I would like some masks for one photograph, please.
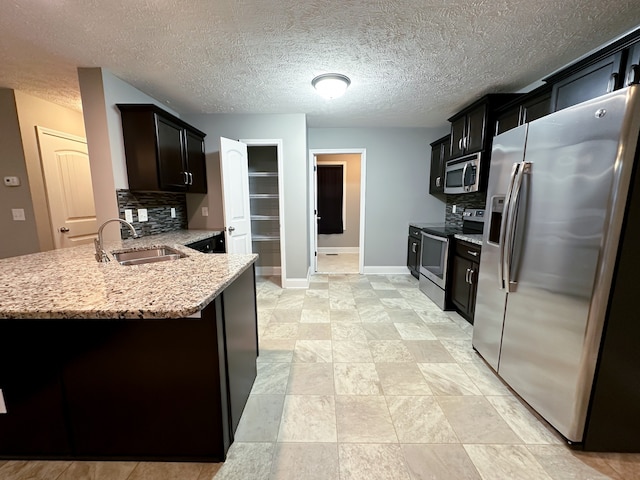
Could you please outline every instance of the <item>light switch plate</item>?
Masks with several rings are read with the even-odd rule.
[[[171,214],[171,218],[176,218],[176,209],[172,207],[170,210]]]
[[[18,208],[16,209],[12,209],[12,216],[14,221],[24,221],[26,220],[25,216],[25,212],[23,208]]]
[[[132,209],[125,209],[124,213],[125,215],[125,221],[129,222],[129,223],[133,222],[133,213]]]
[[[209,213],[208,207],[202,207],[201,212],[202,212],[202,216],[206,217],[210,214]]]
[[[140,222],[144,222],[148,221],[148,214],[147,209],[138,209],[137,211],[138,217],[138,221]]]

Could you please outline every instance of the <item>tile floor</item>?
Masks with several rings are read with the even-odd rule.
[[[225,464],[122,462],[74,462],[16,461],[0,462],[0,479],[95,480],[339,480],[439,480],[537,480],[640,479],[640,455],[573,452],[509,392],[471,348],[471,326],[457,314],[441,311],[417,289],[417,281],[411,276],[316,275],[308,290],[284,290],[269,279],[258,279],[258,301],[260,348],[258,375]]]
[[[318,253],[317,266],[317,273],[359,273],[359,253],[342,253],[336,254]]]

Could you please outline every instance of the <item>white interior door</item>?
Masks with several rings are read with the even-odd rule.
[[[221,137],[220,142],[220,163],[222,182],[226,244],[228,253],[252,253],[252,245],[249,192],[247,144]]]
[[[314,191],[313,200],[313,209],[314,213],[313,222],[313,234],[312,239],[314,251],[313,260],[313,271],[314,273],[318,271],[318,240],[318,227],[317,192],[317,156],[313,154],[313,193]]]
[[[55,248],[63,248],[92,242],[97,234],[97,226],[89,160],[86,139],[47,129],[37,126],[37,131],[41,160],[45,182],[53,237]]]

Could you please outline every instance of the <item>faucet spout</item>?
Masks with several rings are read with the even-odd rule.
[[[134,238],[138,238],[138,234],[132,224],[126,221],[119,218],[114,218],[106,221],[99,227],[98,232],[98,238],[94,240],[94,244],[96,252],[95,257],[98,262],[109,262],[110,260],[108,256],[103,247],[103,243],[102,234],[104,227],[108,224],[112,222],[119,222],[127,226],[131,231]]]

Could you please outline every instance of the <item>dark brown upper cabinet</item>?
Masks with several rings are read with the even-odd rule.
[[[495,127],[495,136],[528,122],[535,120],[544,116],[551,112],[551,85],[544,85],[507,104],[498,110]]]
[[[522,94],[488,94],[448,119],[451,124],[451,131],[450,158],[452,159],[478,152],[490,152],[493,135],[493,127],[497,108],[518,97]]]
[[[429,189],[429,194],[444,194],[444,178],[446,162],[449,158],[450,143],[450,135],[447,135],[430,144],[431,148],[430,178]]]
[[[121,114],[129,187],[132,191],[167,191],[176,192],[207,193],[207,188],[204,143],[205,134],[187,123],[152,104],[117,104]]]
[[[624,86],[628,86],[640,83],[640,41],[630,47],[627,61],[627,65],[625,77]]]

